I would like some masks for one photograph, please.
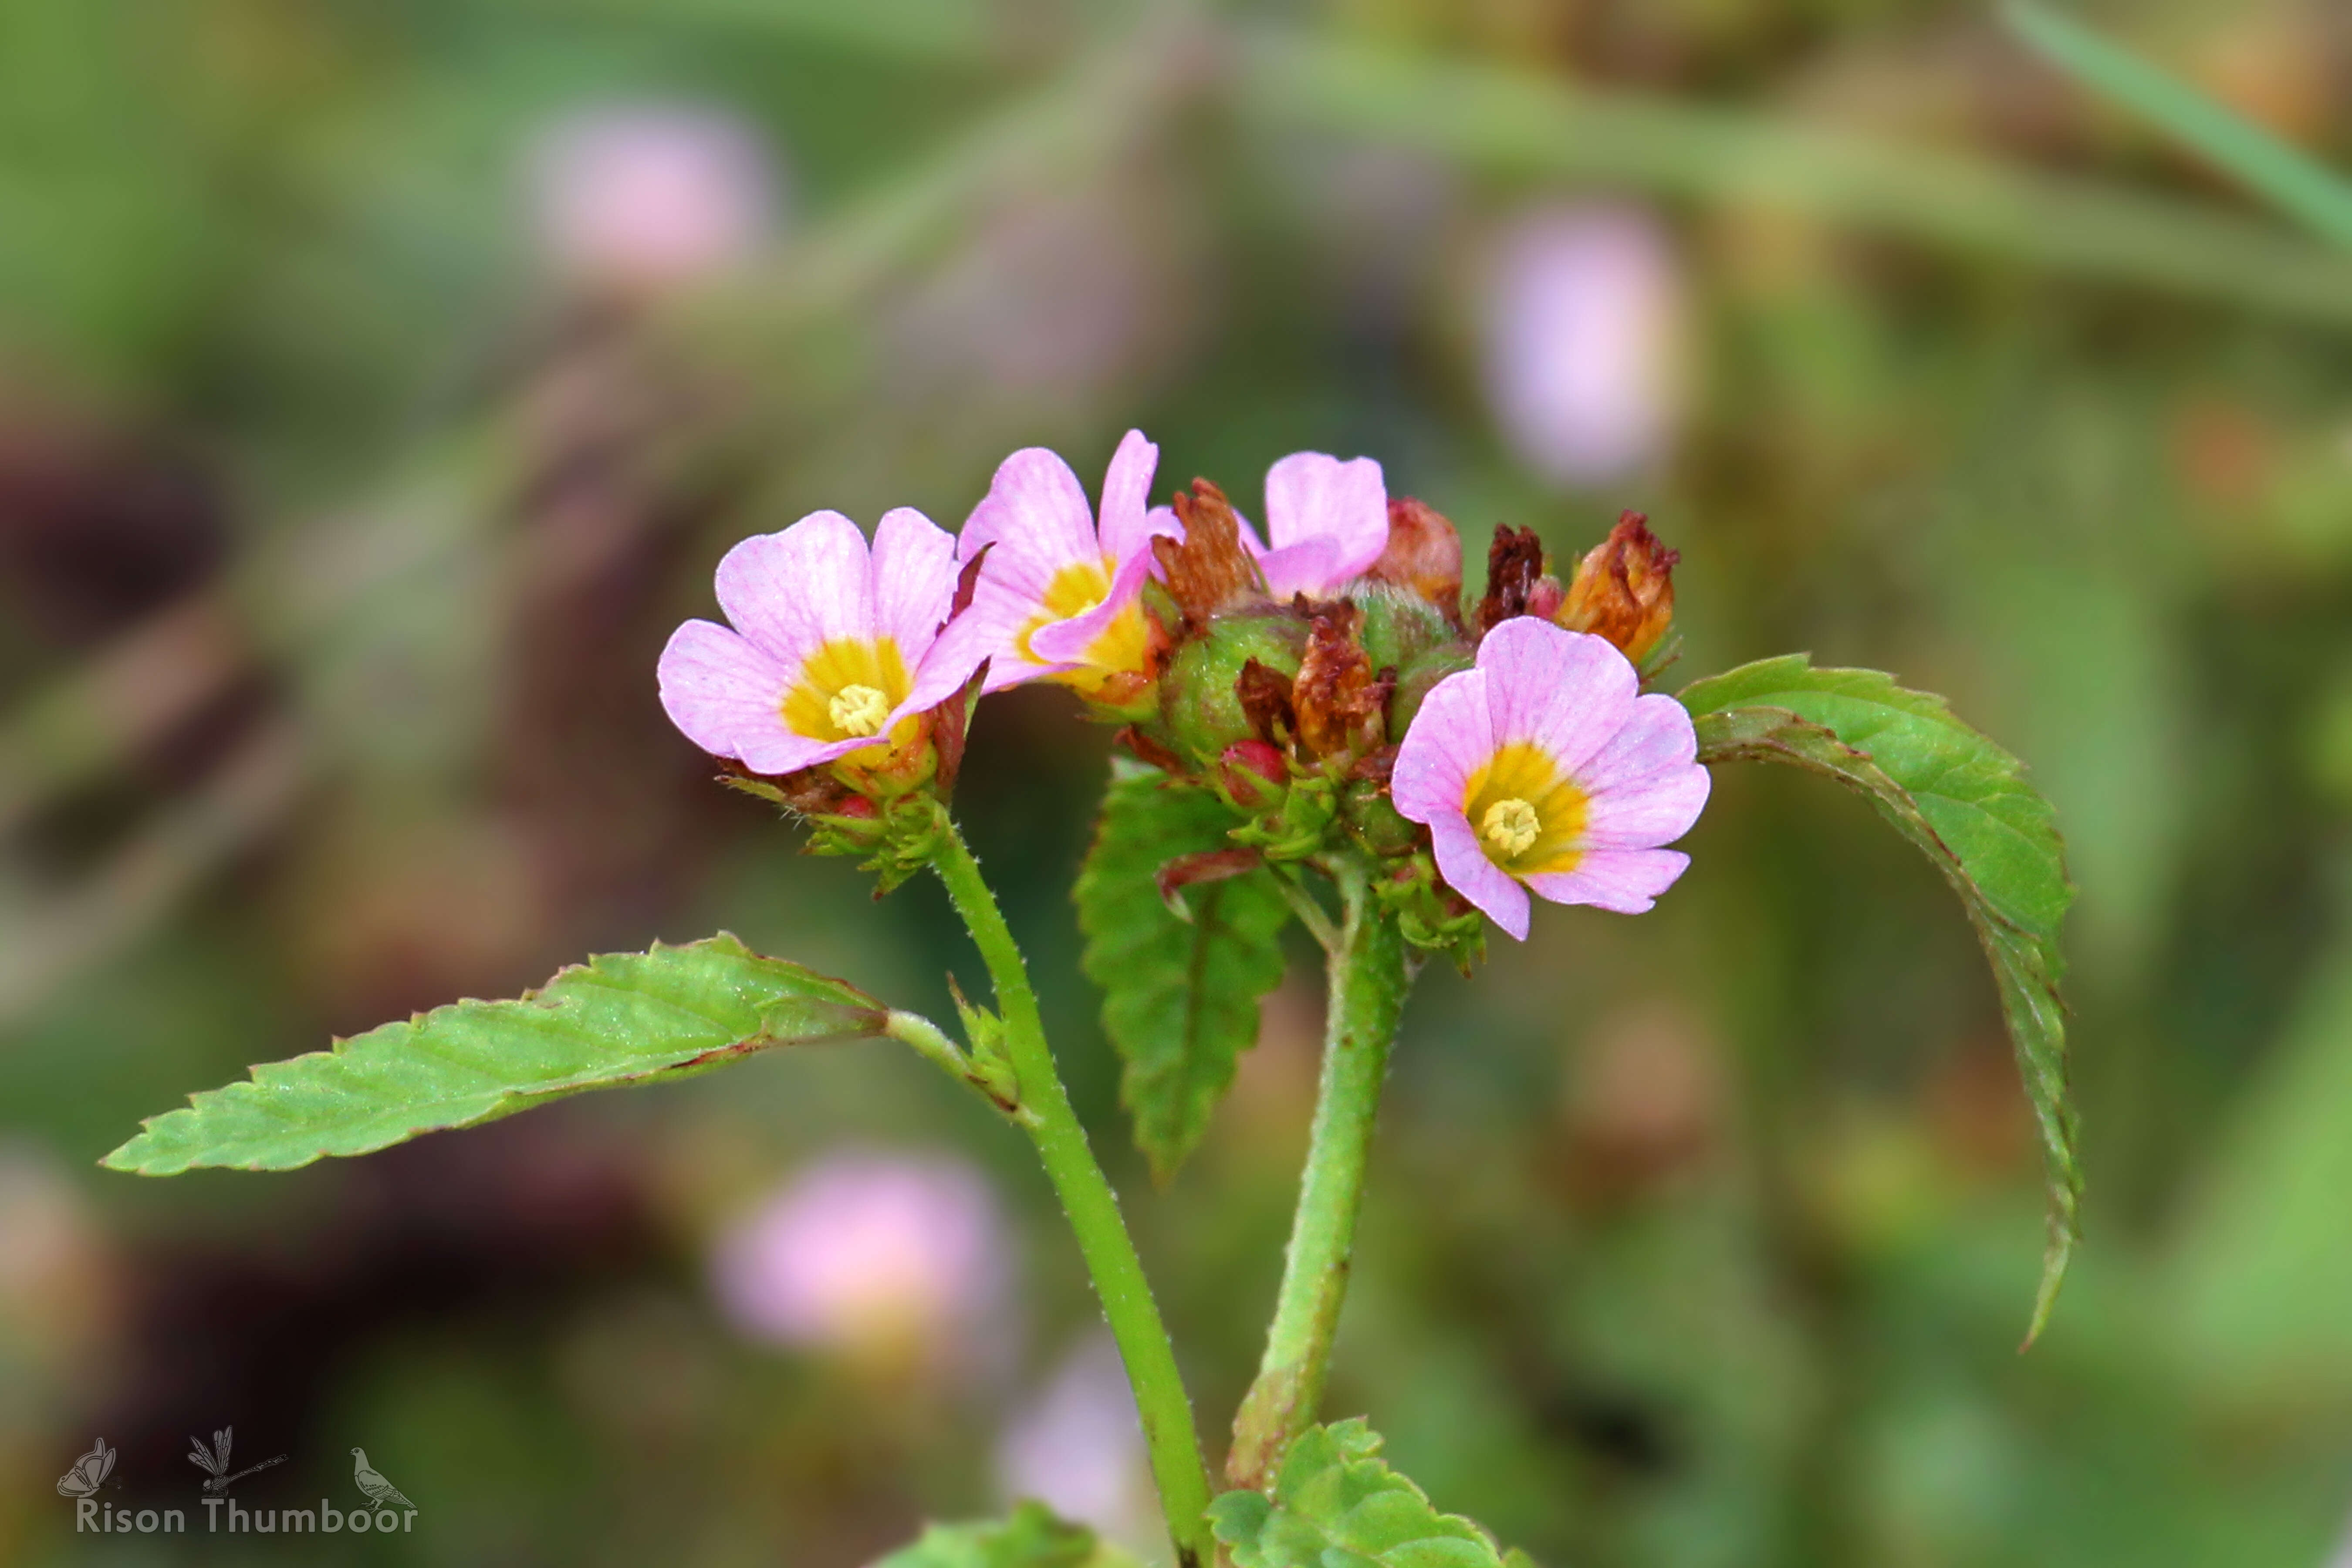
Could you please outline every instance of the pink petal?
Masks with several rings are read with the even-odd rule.
[[[874,609],[866,541],[855,523],[837,511],[823,510],[809,514],[781,532],[748,537],[728,552],[716,571],[716,592],[719,604],[737,630],[791,670],[822,645],[836,637],[869,638],[874,633]]]
[[[783,773],[807,766],[823,744],[797,735],[784,725],[779,710],[792,674],[786,667],[738,633],[706,621],[689,620],[675,631],[657,663],[660,700],[672,722],[696,744],[714,755],[737,759],[759,773]]]
[[[1268,580],[1278,599],[1297,591],[1324,593],[1369,569],[1384,550],[1388,535],[1387,500],[1381,470],[1376,460],[1362,458],[1343,462],[1323,453],[1296,453],[1276,462],[1268,472],[1265,486],[1269,537]],[[1281,561],[1284,550],[1311,539],[1330,541],[1328,555]],[[1309,568],[1322,574],[1311,582],[1297,574]],[[1275,581],[1278,570],[1286,580]]]
[[[1654,774],[1639,782],[1590,796],[1583,842],[1591,850],[1644,850],[1672,842],[1689,831],[1702,812],[1710,793],[1711,778],[1706,770],[1693,764]]]
[[[1654,693],[1637,697],[1618,731],[1576,770],[1576,782],[1589,794],[1603,794],[1635,784],[1667,771],[1695,766],[1696,746],[1695,727],[1686,710],[1673,697]]]
[[[989,628],[968,612],[951,620],[926,652],[916,670],[908,699],[891,715],[892,725],[901,717],[934,707],[967,683],[982,661],[991,658],[996,646]]]
[[[1328,594],[1360,573],[1342,571],[1340,542],[1328,539],[1309,539],[1282,547],[1254,552],[1268,584],[1270,594],[1278,601],[1286,601],[1300,592],[1316,598]]]
[[[1430,823],[1436,862],[1448,886],[1486,914],[1516,940],[1525,941],[1529,927],[1530,905],[1526,889],[1486,858],[1465,817],[1458,810]]]
[[[1147,510],[1151,482],[1157,468],[1158,447],[1139,430],[1129,429],[1112,457],[1104,482],[1097,531],[1101,550],[1124,563],[1131,554],[1147,550],[1150,531],[1150,513]]]
[[[922,658],[948,616],[957,579],[956,541],[916,510],[899,507],[884,515],[876,531],[871,552],[877,632],[894,640],[910,667]]]
[[[1489,674],[1488,699],[1496,745],[1520,740],[1530,741],[1572,776],[1617,733],[1625,721],[1638,689],[1638,675],[1621,651],[1602,637],[1565,630],[1538,618],[1523,616],[1505,621],[1490,631],[1478,648],[1476,666]]]
[[[1687,856],[1676,850],[1653,849],[1596,849],[1587,854],[1572,872],[1537,874],[1527,879],[1528,886],[1548,900],[1567,904],[1585,904],[1632,915],[1650,910],[1656,898],[1675,881],[1690,863]]]
[[[989,491],[967,521],[960,543],[960,561],[969,562],[983,544],[994,543],[990,567],[1031,588],[1038,597],[1056,570],[1075,561],[1097,559],[1101,553],[1092,512],[1076,476],[1060,457],[1047,448],[1033,447],[1015,452],[999,466]]]
[[[1391,800],[1400,813],[1410,820],[1433,825],[1446,816],[1461,816],[1469,776],[1492,758],[1494,746],[1488,717],[1487,673],[1474,668],[1447,676],[1430,689],[1401,743],[1391,776]]]

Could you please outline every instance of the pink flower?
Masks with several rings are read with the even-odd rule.
[[[1025,448],[1006,458],[962,531],[958,551],[966,563],[988,547],[970,616],[992,661],[985,689],[992,691],[1041,678],[1069,685],[1087,697],[1119,701],[1131,698],[1150,672],[1156,634],[1139,599],[1154,563],[1149,542],[1158,532],[1181,536],[1171,517],[1158,526],[1146,509],[1159,449],[1138,430],[1129,431],[1112,458],[1103,486],[1099,523],[1071,467],[1048,448]]]
[[[1066,1519],[1087,1525],[1122,1542],[1144,1543],[1158,1534],[1160,1521],[1138,1411],[1117,1347],[1108,1335],[1097,1330],[1080,1342],[1052,1373],[1045,1387],[1016,1412],[998,1440],[996,1467],[1000,1489],[1008,1503],[1034,1498]]]
[[[1322,453],[1301,452],[1281,458],[1267,471],[1265,494],[1268,543],[1264,543],[1245,516],[1239,519],[1243,542],[1265,576],[1269,592],[1277,602],[1288,602],[1297,593],[1325,598],[1369,570],[1385,550],[1389,535],[1388,500],[1379,462],[1363,457],[1345,462]],[[1173,531],[1172,513],[1160,508],[1153,519],[1168,518]]]
[[[1710,775],[1696,761],[1696,737],[1690,716],[1671,696],[1638,694],[1638,675],[1621,651],[1601,637],[1567,631],[1530,616],[1496,626],[1478,648],[1475,668],[1447,677],[1430,691],[1401,745],[1392,777],[1392,799],[1401,815],[1431,827],[1438,867],[1448,884],[1519,940],[1527,936],[1530,910],[1527,889],[1556,903],[1582,903],[1627,913],[1645,912],[1687,866],[1686,855],[1664,848],[1695,824],[1709,794]]]
[[[832,1154],[799,1174],[722,1234],[712,1257],[712,1279],[721,1309],[747,1334],[788,1345],[839,1352],[884,1371],[973,1352],[975,1334],[999,1314],[1006,1284],[1003,1219],[983,1179],[960,1162],[852,1152]]]
[[[533,154],[531,184],[541,242],[554,265],[581,282],[631,289],[656,289],[699,281],[748,259],[772,223],[774,176],[759,141],[745,124],[720,112],[697,108],[620,107],[595,110],[560,123],[542,139]]]
[[[1670,240],[1654,220],[1636,209],[1554,208],[1537,212],[1517,223],[1503,241],[1485,302],[1483,369],[1488,397],[1506,440],[1530,468],[1564,486],[1603,483],[1649,464],[1665,449],[1680,412],[1684,389],[1685,290]]]
[[[918,738],[917,717],[953,694],[968,680],[986,651],[961,617],[945,630],[956,583],[953,540],[919,512],[902,507],[884,515],[870,549],[856,525],[837,511],[814,511],[782,531],[740,541],[722,559],[716,574],[716,595],[734,630],[698,619],[681,625],[660,657],[658,674],[662,705],[680,730],[703,749],[763,774],[786,774],[863,752],[873,762]]]

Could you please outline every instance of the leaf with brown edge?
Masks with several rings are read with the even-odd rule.
[[[2078,1236],[2082,1184],[2077,1118],[2068,1086],[2060,927],[2073,894],[2051,805],[2025,782],[2020,761],[1954,716],[1942,698],[1904,689],[1880,671],[1812,668],[1805,655],[1791,655],[1754,663],[1692,684],[1680,698],[1695,717],[1701,763],[1761,759],[1802,767],[1860,792],[1936,865],[1962,900],[1992,968],[2024,1085],[2039,1127],[2047,1169],[2049,1240],[2026,1343],[2045,1326]]]

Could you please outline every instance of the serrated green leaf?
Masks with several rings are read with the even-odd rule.
[[[871,1568],[1136,1568],[1133,1557],[1098,1539],[1090,1529],[1059,1520],[1039,1502],[1022,1503],[1008,1521],[929,1526],[918,1541],[877,1562]]]
[[[1699,730],[1699,761],[1765,760],[1790,763],[1831,777],[1860,792],[1934,861],[1960,896],[1992,966],[2022,1078],[2042,1134],[2048,1172],[2050,1237],[2027,1342],[2045,1325],[2077,1237],[2081,1187],[2076,1117],[2067,1085],[2059,928],[2073,894],[2051,805],[2025,783],[2020,761],[1953,716],[1942,698],[1903,689],[1881,671],[1812,668],[1805,655],[1791,655],[1756,662],[1694,683],[1680,695]]]
[[[1271,1495],[1244,1490],[1223,1493],[1209,1508],[1213,1527],[1238,1568],[1533,1568],[1523,1553],[1515,1551],[1506,1557],[1484,1530],[1465,1518],[1439,1513],[1420,1489],[1378,1458],[1382,1440],[1360,1418],[1310,1428],[1296,1439],[1286,1455]]]
[[[1123,1060],[1122,1099],[1134,1121],[1137,1140],[1160,1180],[1171,1176],[1197,1144],[1217,1103],[1233,1081],[1239,1053],[1256,1040],[1260,997],[1280,983],[1286,967],[1279,936],[1291,913],[1272,872],[1262,868],[1186,889],[1187,920],[1170,908],[1155,880],[1160,867],[1181,856],[1233,847],[1226,833],[1243,820],[1207,789],[1171,784],[1157,771],[1139,771],[1114,780],[1106,796],[1097,833],[1075,890],[1085,942],[1085,972],[1105,993],[1103,1025]]]
[[[542,989],[508,1002],[463,1001],[335,1043],[333,1048],[255,1068],[251,1079],[194,1095],[189,1106],[146,1121],[143,1131],[105,1158],[117,1170],[160,1176],[208,1166],[258,1170],[291,1169],[326,1156],[367,1153],[427,1131],[474,1125],[576,1092],[688,1075],[776,1047],[880,1035],[887,1010],[857,989],[787,962],[760,956],[724,933],[682,946],[656,945],[649,952],[604,955],[561,972]]]

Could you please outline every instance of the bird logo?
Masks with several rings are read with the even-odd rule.
[[[110,1474],[120,1451],[110,1447],[102,1437],[97,1439],[92,1449],[79,1458],[68,1470],[57,1481],[57,1490],[62,1496],[71,1499],[86,1499],[95,1494]]]
[[[362,1448],[354,1447],[351,1451],[354,1458],[354,1482],[371,1501],[382,1505],[396,1505],[402,1508],[414,1510],[416,1506],[383,1476],[371,1466]]]
[[[234,1473],[228,1471],[233,1433],[232,1427],[216,1430],[215,1436],[215,1447],[208,1449],[200,1438],[192,1438],[192,1452],[187,1456],[191,1462],[207,1472],[208,1477],[201,1489],[207,1496],[220,1496],[236,1481],[258,1471],[284,1462],[288,1457],[282,1454]]]

